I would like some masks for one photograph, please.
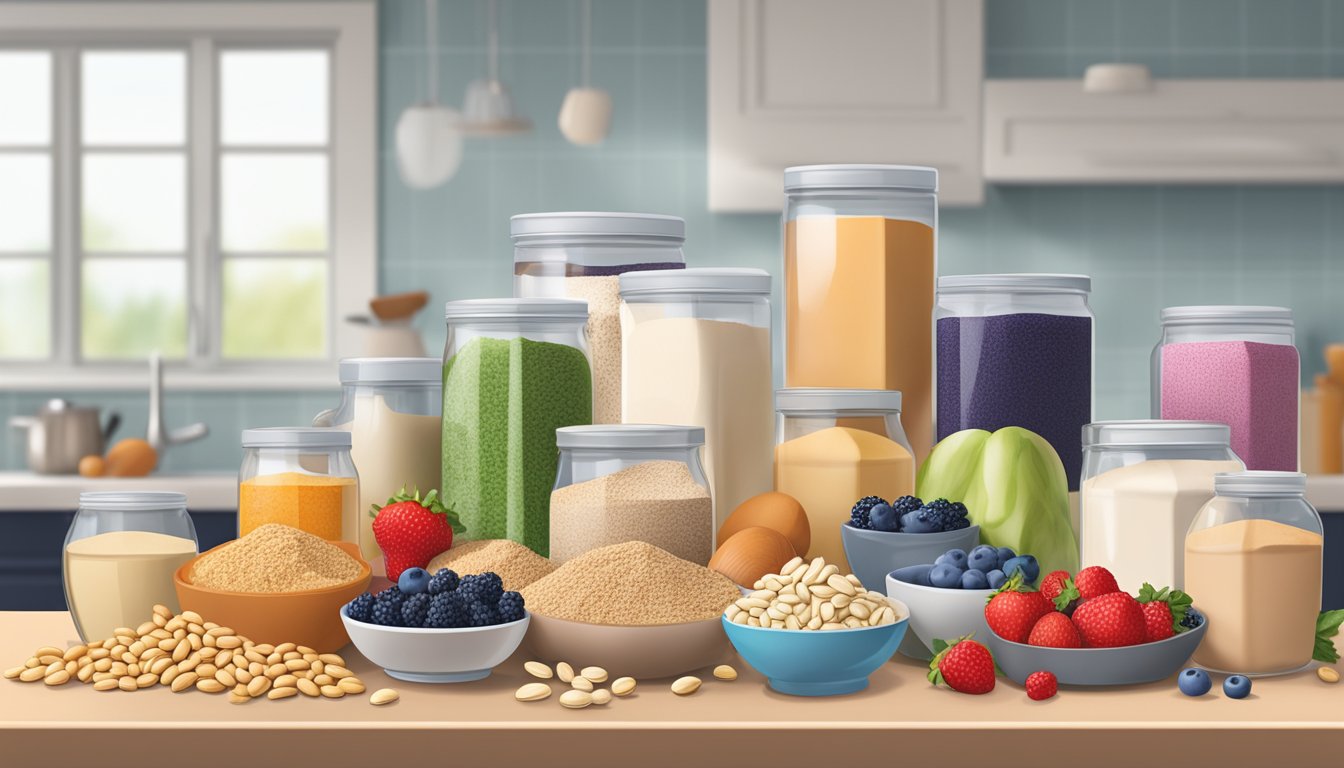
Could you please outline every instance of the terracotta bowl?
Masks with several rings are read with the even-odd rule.
[[[677,676],[720,663],[732,652],[718,617],[701,621],[668,625],[624,626],[590,624],[532,614],[532,622],[526,641],[533,657],[546,663],[567,662],[577,669],[586,666],[600,666],[609,671],[611,677],[630,676],[643,679],[653,679]]]
[[[217,547],[187,562],[176,571],[174,581],[181,609],[195,611],[207,620],[230,628],[254,642],[275,644],[290,642],[311,647],[319,652],[336,651],[350,642],[339,611],[344,605],[367,589],[371,579],[371,567],[361,558],[357,544],[344,542],[331,542],[359,561],[362,571],[354,581],[332,587],[288,593],[246,593],[211,590],[196,586],[188,580],[196,561],[214,551]]]

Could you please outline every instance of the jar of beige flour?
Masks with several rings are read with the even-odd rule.
[[[555,430],[560,455],[556,484],[550,500],[550,560],[559,564],[599,547],[641,540],[682,558],[705,566],[713,553],[715,529],[710,489],[699,457],[705,438],[704,428],[661,425],[630,424],[566,427]]]

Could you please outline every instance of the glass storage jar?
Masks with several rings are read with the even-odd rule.
[[[112,637],[116,628],[137,627],[151,617],[153,606],[160,603],[176,613],[179,609],[174,580],[175,571],[198,554],[198,539],[182,493],[141,491],[133,492],[84,492],[79,495],[79,505],[63,545],[63,580],[67,603],[79,635],[86,642]]]
[[[937,222],[937,170],[929,167],[890,165],[813,165],[787,168],[783,180],[788,203],[784,219],[785,387],[853,387],[901,391],[904,396],[904,424],[917,456],[922,459],[933,445],[933,312],[935,291]]]
[[[1245,468],[1230,447],[1230,428],[1214,422],[1136,420],[1096,422],[1085,426],[1082,433],[1083,455],[1079,529],[1082,565],[1101,565],[1112,572],[1122,590],[1136,595],[1146,581],[1158,587],[1184,588],[1184,537],[1199,510],[1213,495],[1214,474],[1240,471]]]
[[[555,429],[592,422],[592,379],[585,332],[588,313],[586,301],[554,298],[454,300],[446,304],[447,337],[443,366],[442,450],[441,497],[454,507],[466,529],[466,539],[511,539],[546,557],[549,553],[549,498],[555,479],[558,458]]]
[[[705,465],[712,489],[716,530],[742,501],[772,488],[773,415],[771,408],[772,376],[769,297],[771,276],[760,269],[690,268],[682,270],[629,272],[621,276],[623,369],[623,418],[629,423],[682,424],[705,428]]]
[[[342,429],[310,427],[267,427],[242,430],[243,461],[240,470],[239,499],[239,537],[244,536],[263,524],[285,524],[328,540],[338,540],[359,544],[359,480],[351,454],[351,433]]]
[[[1319,514],[1304,498],[1306,474],[1291,472],[1249,471],[1214,476],[1215,497],[1200,510],[1185,539],[1185,586],[1195,605],[1207,618],[1210,626],[1194,655],[1195,662],[1212,670],[1238,674],[1267,675],[1293,672],[1309,664],[1313,657],[1317,618],[1321,605],[1324,532]]]
[[[1094,323],[1088,300],[1091,279],[1082,275],[1040,274],[987,274],[940,277],[936,317],[937,359],[937,439],[965,429],[995,430],[1014,425],[1036,433],[1050,443],[1063,463],[1071,492],[1078,489],[1082,461],[1079,436],[1083,426],[1092,420],[1093,386],[1092,382]]]
[[[821,556],[849,571],[839,527],[848,521],[855,501],[869,494],[890,500],[915,493],[915,463],[901,423],[902,394],[898,391],[824,388],[787,388],[776,391],[777,426],[774,459],[774,489],[796,498],[807,513],[812,531],[808,557]]]
[[[1250,470],[1296,471],[1298,467],[1300,360],[1294,341],[1294,323],[1291,309],[1265,306],[1189,306],[1165,308],[1161,314],[1162,336],[1153,353],[1151,406],[1153,418],[1210,420],[1231,425],[1233,449]]]
[[[415,357],[403,358],[344,358],[339,364],[342,398],[339,407],[318,413],[313,422],[314,427],[334,427],[351,432],[351,455],[359,476],[359,545],[364,559],[369,562],[375,575],[385,575],[385,565],[372,531],[372,517],[368,514],[374,506],[381,506],[401,490],[426,492],[439,487],[441,468],[442,361],[436,358]]]
[[[639,213],[595,212],[555,212],[514,215],[510,220],[514,251],[514,296],[526,298],[539,297],[586,299],[589,309],[588,340],[594,378],[593,424],[621,424],[621,359],[619,275],[628,271],[684,268],[685,222],[679,217]]]
[[[557,565],[595,548],[637,540],[652,544],[686,560],[706,565],[713,553],[715,532],[711,493],[699,456],[706,436],[704,428],[663,425],[628,424],[562,427],[555,432],[560,455],[556,481],[550,500],[550,558]]]

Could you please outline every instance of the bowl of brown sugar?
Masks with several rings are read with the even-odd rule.
[[[259,526],[244,537],[213,548],[181,566],[175,574],[175,586],[182,609],[194,611],[259,643],[293,642],[322,652],[335,651],[350,642],[340,616],[340,607],[367,589],[372,576],[369,564],[360,558],[358,545],[344,542],[331,542],[280,523]]]

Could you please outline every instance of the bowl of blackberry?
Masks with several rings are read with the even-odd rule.
[[[967,509],[963,503],[939,499],[926,502],[915,496],[902,496],[890,502],[875,496],[867,496],[854,504],[849,522],[841,524],[841,538],[850,567],[866,588],[881,592],[885,587],[887,574],[899,568],[931,562],[950,549],[970,550],[979,544],[979,527],[969,522]]]
[[[531,619],[519,592],[503,591],[501,577],[491,572],[461,576],[446,568],[432,575],[421,568],[409,568],[401,573],[396,584],[376,594],[365,592],[341,608],[341,618],[355,647],[391,677],[410,682],[441,683],[467,682],[483,679],[517,649],[526,634]]]

